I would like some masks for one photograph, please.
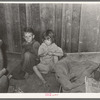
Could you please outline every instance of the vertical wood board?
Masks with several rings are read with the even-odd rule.
[[[75,4],[73,5],[72,14],[72,26],[71,39],[71,52],[78,52],[79,36],[80,29],[80,25],[81,11],[81,4]]]
[[[20,22],[19,9],[19,4],[13,4],[11,5],[12,11],[12,26],[13,24],[12,29],[13,34],[14,48],[14,52],[20,52],[21,50],[21,35]]]
[[[20,23],[21,35],[21,45],[23,41],[23,31],[26,26],[26,5],[24,4],[19,4],[19,11]]]
[[[56,44],[61,47],[61,41],[62,27],[62,10],[63,4],[55,4],[55,36]]]
[[[63,11],[62,24],[62,48],[65,49],[66,52],[71,52],[71,35],[72,21],[72,4],[63,4]]]
[[[80,29],[79,44],[79,51],[84,52],[91,52],[96,51],[97,45],[97,39],[99,32],[98,34],[99,30],[98,23],[99,25],[98,18],[98,14],[99,16],[98,10],[98,6],[95,4],[91,5],[93,4],[89,5],[91,4],[84,4],[82,5],[81,18]]]
[[[54,4],[40,4],[40,12],[41,26],[41,32],[43,32],[47,30],[48,29],[52,29],[54,32],[55,28],[54,30],[55,20],[55,8]]]
[[[6,4],[4,5],[5,9],[5,15],[6,25],[7,31],[7,35],[8,47],[7,45],[8,51],[12,52],[13,50],[14,45],[13,42],[13,38],[12,25],[12,13],[11,4]]]

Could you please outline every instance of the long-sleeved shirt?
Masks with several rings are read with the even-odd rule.
[[[34,40],[30,43],[24,42],[22,46],[22,51],[23,53],[28,52],[29,52],[35,55],[36,56],[38,56],[38,51],[40,44],[38,41]]]
[[[58,56],[61,56],[62,55],[63,56],[63,52],[62,49],[56,45],[55,43],[52,43],[50,46],[48,46],[44,43],[41,44],[41,46],[39,47],[39,50],[38,50],[38,55],[44,54],[44,56],[40,57],[40,61],[41,63],[47,64],[51,62],[51,60],[53,60],[53,56],[52,55],[46,54],[46,53],[52,52],[52,53],[57,53],[58,54]],[[45,54],[46,54],[46,55]]]

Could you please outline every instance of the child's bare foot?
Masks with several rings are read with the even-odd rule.
[[[46,82],[45,81],[44,86],[48,88],[49,87],[51,86]]]
[[[27,72],[24,77],[26,79],[28,79],[29,75]]]
[[[8,79],[11,79],[12,77],[12,75],[10,75],[9,74]]]

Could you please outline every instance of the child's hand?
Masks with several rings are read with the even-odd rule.
[[[45,52],[43,53],[38,56],[43,57],[49,54],[48,53],[48,52]]]
[[[2,44],[2,40],[0,38],[0,47]]]
[[[53,52],[48,52],[48,55],[53,56]]]

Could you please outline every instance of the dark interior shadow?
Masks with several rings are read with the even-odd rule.
[[[6,51],[7,47],[5,43],[3,42],[1,46],[1,49],[3,57],[3,68],[7,68],[7,63],[8,65],[7,59],[7,55]]]

